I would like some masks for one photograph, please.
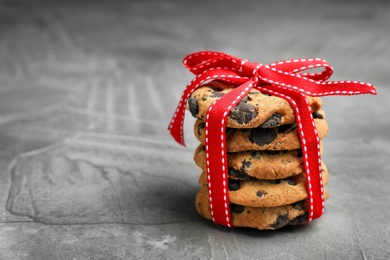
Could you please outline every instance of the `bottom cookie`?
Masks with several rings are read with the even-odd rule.
[[[287,225],[297,225],[304,224],[307,220],[307,204],[306,199],[292,204],[275,207],[251,207],[234,204],[230,204],[232,223],[234,227],[245,227],[254,228],[262,230],[273,230],[281,228]],[[210,206],[207,187],[202,187],[198,192],[196,196],[196,209],[199,214],[206,219],[211,220]],[[324,198],[327,199],[328,195]]]

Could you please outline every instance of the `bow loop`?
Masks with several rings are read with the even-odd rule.
[[[309,58],[307,59],[298,59],[284,60],[272,63],[266,66],[271,70],[280,72],[297,74],[299,76],[311,79],[317,81],[324,81],[328,79],[333,73],[333,69],[330,64],[326,61],[322,59],[316,58]],[[322,69],[323,67],[323,70],[319,72],[305,72],[305,71]]]
[[[239,71],[241,64],[241,59],[219,52],[197,52],[186,56],[183,60],[183,64],[188,70],[196,75],[198,75],[208,70],[213,69],[228,69],[234,71]]]
[[[243,78],[254,78],[255,70],[259,68],[260,63],[251,62],[245,59],[241,59],[236,57],[219,52],[198,52],[188,55],[183,59],[183,63],[186,68],[197,76],[209,70],[216,69],[223,69],[233,71]]]

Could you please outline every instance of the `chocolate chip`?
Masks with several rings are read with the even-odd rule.
[[[257,112],[255,108],[255,107],[250,104],[241,101],[237,106],[232,109],[228,117],[235,121],[239,124],[247,124],[257,116]]]
[[[244,96],[241,100],[240,102],[241,104],[246,103],[249,99],[249,97],[248,96]]]
[[[250,140],[252,143],[256,143],[257,145],[262,146],[270,143],[275,139],[277,135],[275,131],[272,129],[266,129],[259,127],[252,129],[250,133]]]
[[[242,213],[245,209],[245,207],[241,205],[231,203],[230,206],[230,210],[236,213]]]
[[[289,222],[289,225],[299,225],[304,224],[306,223],[308,218],[307,214],[305,214],[300,216],[299,216]]]
[[[259,160],[261,157],[261,153],[258,151],[251,151],[251,157],[257,160]]]
[[[285,124],[287,125],[282,125],[278,127],[277,128],[279,133],[283,133],[285,134],[289,133],[293,131],[297,128],[296,124]]]
[[[268,194],[267,193],[266,191],[260,191],[262,190],[259,191],[255,194],[259,197],[262,197]]]
[[[203,132],[203,130],[205,127],[205,122],[200,122],[202,123],[199,123],[197,130],[199,136],[201,136]]]
[[[303,201],[299,201],[290,205],[295,209],[303,209],[303,203],[304,205]]]
[[[285,215],[279,215],[274,223],[273,222],[270,226],[275,229],[278,229],[288,224],[289,220],[288,218],[288,214],[283,214]]]
[[[242,169],[249,168],[253,167],[252,166],[251,162],[248,160],[244,159],[244,161],[242,161]]]
[[[211,98],[219,98],[223,96],[224,94],[225,93],[213,91],[210,95]]]
[[[198,115],[199,109],[198,102],[196,98],[192,97],[191,96],[188,100],[189,109],[193,117],[196,117],[197,113]]]
[[[233,179],[229,179],[228,182],[228,189],[231,191],[237,191],[240,187],[240,181],[238,180]]]
[[[289,185],[295,186],[296,184],[296,183],[293,179],[289,178],[287,180]]]
[[[221,90],[221,88],[219,86],[220,82],[219,84],[218,81],[212,81],[210,85],[208,86],[212,91],[217,92]]]
[[[274,113],[271,117],[264,121],[260,126],[262,128],[273,128],[279,125],[281,121],[281,115],[277,113]]]
[[[279,133],[283,133],[289,129],[292,125],[290,124],[285,124],[287,125],[282,125],[278,127],[278,131]]]
[[[314,119],[324,119],[324,117],[321,113],[317,112],[315,112],[312,114]]]
[[[226,135],[229,136],[231,137],[229,138],[233,138],[235,134],[235,130],[231,128],[226,127]]]
[[[229,168],[228,176],[229,174],[229,176],[243,180],[251,180],[254,178],[248,175],[242,170],[237,170],[233,168]]]

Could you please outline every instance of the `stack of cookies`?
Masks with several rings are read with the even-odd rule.
[[[305,223],[307,219],[307,195],[302,154],[295,118],[294,110],[287,101],[281,98],[262,93],[253,88],[248,95],[230,112],[227,123],[226,143],[229,179],[229,198],[232,222],[235,227],[250,227],[260,229],[278,229],[286,225],[295,225]],[[203,171],[200,177],[199,183],[201,187],[196,196],[196,211],[206,219],[211,219],[209,207],[207,177],[205,172],[206,168],[206,161],[204,141],[204,135],[205,121],[207,110],[214,101],[230,91],[231,87],[219,83],[208,86],[203,86],[194,91],[189,99],[187,108],[196,119],[194,128],[195,136],[201,142],[195,152],[194,159],[196,163]],[[320,140],[327,134],[328,128],[324,113],[321,109],[322,99],[308,97]],[[324,186],[328,181],[328,172],[326,166],[322,164]],[[325,199],[329,196],[325,188]]]

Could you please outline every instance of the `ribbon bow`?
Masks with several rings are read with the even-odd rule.
[[[318,97],[332,95],[343,95],[376,94],[375,86],[367,83],[355,81],[325,81],[333,74],[333,68],[323,59],[300,59],[284,60],[266,65],[250,62],[221,52],[201,51],[186,56],[183,61],[184,66],[197,76],[186,86],[168,129],[175,140],[185,147],[183,127],[186,103],[191,94],[199,87],[211,81],[216,80],[232,84],[237,87],[215,101],[209,108],[206,116],[205,127],[206,171],[208,182],[210,209],[212,220],[216,223],[224,226],[233,227],[230,212],[227,183],[228,183],[226,148],[226,126],[227,118],[232,108],[254,88],[264,93],[280,97],[288,101],[294,110],[303,156],[304,168],[306,179],[306,187],[308,194],[308,217],[307,222],[320,217],[324,211],[324,194],[322,179],[320,145],[317,130],[312,116],[312,112],[306,96]],[[315,68],[323,68],[321,72],[311,73],[303,72]]]

